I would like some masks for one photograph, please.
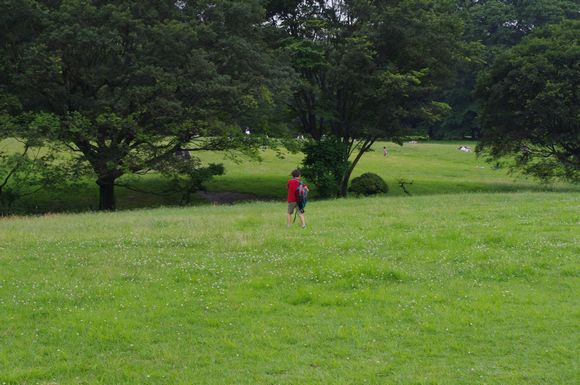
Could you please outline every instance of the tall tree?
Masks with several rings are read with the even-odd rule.
[[[193,150],[216,150],[249,145],[241,140],[241,131],[238,127],[248,110],[255,110],[268,101],[268,87],[263,70],[265,50],[260,41],[260,23],[264,15],[258,1],[180,1],[168,0],[149,2],[123,0],[111,1],[67,0],[55,1],[12,0],[1,2],[2,60],[3,75],[0,79],[0,92],[16,96],[27,113],[50,113],[57,124],[46,126],[44,134],[65,144],[91,165],[100,189],[99,209],[115,209],[114,185],[117,179],[127,173],[142,172],[171,157],[183,146]]]
[[[482,120],[485,129],[480,148],[488,151],[496,159],[514,160],[513,166],[543,179],[558,177],[578,182],[580,177],[580,20],[571,20],[535,31],[516,46],[499,55],[490,70],[481,76],[478,86],[478,93],[483,103]]]
[[[433,102],[431,92],[434,85],[449,74],[446,70],[459,56],[461,25],[454,14],[455,6],[453,1],[402,0],[389,2],[379,1],[326,1],[276,2],[279,13],[272,16],[272,23],[285,30],[290,37],[285,41],[295,70],[300,75],[291,104],[303,132],[308,133],[315,141],[321,141],[325,135],[338,139],[350,162],[340,169],[345,170],[337,179],[339,196],[346,196],[350,176],[357,163],[378,138],[398,138],[419,121],[433,117],[442,105]]]

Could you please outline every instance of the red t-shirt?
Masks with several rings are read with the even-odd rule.
[[[296,188],[299,186],[300,182],[298,179],[290,179],[287,184],[288,192],[288,203],[295,202],[297,202],[296,193]]]

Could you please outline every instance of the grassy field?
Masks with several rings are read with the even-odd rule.
[[[495,170],[492,165],[477,157],[475,153],[464,153],[457,150],[459,142],[440,142],[398,145],[391,143],[379,142],[373,146],[373,151],[365,154],[353,172],[352,178],[366,172],[373,172],[384,178],[390,188],[389,196],[400,196],[404,194],[397,181],[402,178],[408,181],[413,181],[413,185],[407,186],[409,191],[415,195],[423,195],[477,192],[542,191],[573,191],[580,192],[580,187],[566,184],[541,185],[534,181],[515,175],[508,175],[506,170]],[[226,161],[226,175],[217,178],[209,184],[210,189],[228,191],[243,191],[252,192],[256,185],[264,186],[264,190],[272,196],[273,191],[277,192],[274,197],[284,197],[285,182],[291,170],[299,166],[302,160],[302,154],[287,154],[284,159],[277,159],[272,152],[265,152],[263,162],[246,164],[238,166]],[[204,154],[203,158],[217,163],[222,160],[217,154]],[[389,156],[385,158],[382,151],[383,145],[389,148]],[[475,143],[468,143],[474,147]]]
[[[534,181],[507,175],[506,170],[496,170],[482,159],[478,159],[474,153],[463,153],[457,150],[458,142],[440,142],[399,145],[381,142],[375,145],[372,152],[365,155],[355,170],[353,177],[369,171],[381,175],[390,187],[389,196],[400,196],[404,194],[397,182],[401,178],[414,183],[407,188],[413,195],[449,194],[471,192],[555,191],[560,192],[580,192],[580,187],[567,184],[541,185]],[[261,199],[285,199],[285,184],[291,170],[299,166],[302,160],[302,154],[287,154],[281,159],[272,151],[262,152],[263,162],[248,161],[238,164],[224,158],[222,154],[210,153],[200,154],[205,162],[224,162],[227,174],[216,178],[206,186],[211,191],[230,191],[252,194]],[[16,213],[36,213],[95,210],[98,204],[98,191],[94,180],[87,180],[85,184],[75,188],[53,193],[45,192],[27,197],[16,204]],[[129,209],[175,205],[179,200],[176,194],[165,196],[152,195],[117,187],[117,200],[119,209]],[[161,192],[167,187],[165,182],[155,175],[148,175],[131,184],[140,190]],[[0,148],[13,148],[16,144],[8,140],[0,144]],[[381,150],[385,144],[389,149],[389,156],[385,159]],[[199,199],[193,204],[202,204],[203,200]],[[316,198],[316,188],[311,193]]]
[[[579,384],[580,324],[580,193],[529,192],[520,193],[426,195],[310,202],[307,208],[308,229],[285,228],[284,203],[249,203],[232,206],[173,208],[108,213],[9,218],[0,222],[0,384],[502,384]],[[500,183],[491,170],[472,167],[472,163],[439,178],[424,170],[416,170],[417,189],[471,170],[489,176],[491,186]],[[463,183],[487,186],[485,177],[480,175]],[[368,159],[369,168],[379,169],[379,159]],[[387,162],[397,162],[396,150]]]

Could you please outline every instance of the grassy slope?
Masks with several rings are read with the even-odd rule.
[[[110,214],[63,215],[0,220],[0,383],[17,384],[270,384],[578,384],[580,281],[579,193],[517,193],[378,198],[312,202],[307,209],[309,229],[285,228],[283,203],[257,203],[226,207],[148,210]]]
[[[473,192],[542,191],[573,191],[580,192],[580,187],[563,184],[544,186],[521,178],[516,180],[503,170],[493,170],[490,165],[479,159],[472,153],[463,153],[456,150],[458,143],[445,143],[438,142],[399,146],[391,143],[377,143],[374,147],[374,151],[365,155],[355,170],[353,177],[369,171],[379,174],[386,180],[390,187],[390,196],[399,196],[404,194],[397,184],[399,177],[415,183],[407,188],[415,195]],[[227,174],[217,178],[207,185],[211,191],[235,191],[254,194],[266,199],[285,199],[285,183],[291,170],[301,165],[302,155],[287,154],[284,159],[278,159],[272,151],[267,151],[263,154],[264,162],[247,162],[236,164],[229,160],[224,160],[223,155],[214,153],[206,153],[201,155],[205,162],[224,162]],[[38,194],[24,199],[18,204],[21,212],[33,212],[77,211],[97,208],[98,201],[98,191],[93,180],[88,180],[85,186],[63,192]],[[118,208],[125,209],[171,205],[179,201],[177,196],[163,197],[117,188]],[[159,192],[165,189],[166,184],[155,175],[148,175],[135,185],[140,189]],[[0,148],[15,148],[16,143],[9,141],[0,142]],[[382,145],[388,145],[390,153],[388,158],[382,157]]]
[[[463,153],[457,150],[458,142],[446,143],[439,142],[400,145],[380,142],[374,145],[373,151],[365,154],[355,169],[353,178],[365,172],[375,172],[385,179],[390,188],[389,196],[397,196],[404,195],[397,182],[401,177],[414,183],[407,188],[414,194],[420,195],[429,194],[442,194],[468,192],[499,192],[527,190],[532,191],[580,191],[580,187],[566,184],[540,185],[533,181],[506,175],[505,170],[495,170],[482,159],[478,159],[474,153]],[[266,152],[263,163],[251,163],[238,166],[226,161],[226,175],[217,178],[209,185],[211,189],[250,192],[255,191],[257,186],[263,186],[264,194],[276,197],[284,197],[285,182],[291,170],[301,164],[302,155],[287,155],[285,159],[277,159],[272,152]],[[203,158],[209,161],[218,162],[224,160],[217,154],[204,154]],[[384,158],[381,150],[385,144],[389,149],[389,156]]]

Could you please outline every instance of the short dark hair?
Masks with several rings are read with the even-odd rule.
[[[301,175],[301,174],[300,170],[296,169],[292,171],[291,175],[294,177],[300,177]]]

